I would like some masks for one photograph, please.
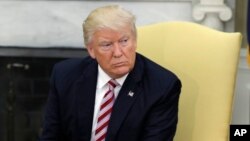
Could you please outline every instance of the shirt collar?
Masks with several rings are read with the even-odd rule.
[[[108,74],[104,72],[104,71],[100,66],[99,64],[98,66],[98,73],[97,84],[97,88],[101,88],[105,86],[108,82],[108,81],[112,79],[109,75],[108,77]],[[127,74],[119,78],[115,79],[120,86],[122,86],[124,82],[128,75],[128,72]]]

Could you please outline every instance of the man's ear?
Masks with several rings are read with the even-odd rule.
[[[91,45],[87,45],[87,50],[90,56],[94,59],[95,59],[95,53],[93,47]]]

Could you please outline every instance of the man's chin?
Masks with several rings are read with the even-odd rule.
[[[127,74],[128,72],[129,74],[129,69],[127,68],[125,69],[124,67],[123,69],[119,68],[120,69],[116,69],[113,74],[118,78],[123,76]]]

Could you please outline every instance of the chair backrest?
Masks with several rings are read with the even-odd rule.
[[[231,117],[237,68],[241,43],[241,33],[227,33],[218,31],[195,23],[187,22],[165,22],[139,27],[138,30],[138,39],[137,52],[141,53],[164,67],[174,72],[182,81],[182,90],[179,103],[179,119],[175,141],[224,141],[228,140]]]

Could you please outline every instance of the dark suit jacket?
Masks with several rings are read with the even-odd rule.
[[[178,117],[178,102],[181,89],[181,83],[177,77],[174,74],[151,61],[141,55],[137,54],[134,69],[130,72],[123,85],[115,102],[112,113],[106,138],[106,141],[172,141],[175,134]],[[43,141],[90,141],[95,99],[95,93],[97,80],[98,66],[97,62],[89,57],[84,58],[86,59],[72,59],[64,61],[55,65],[52,75],[51,82],[51,88],[46,109],[43,131],[40,140]],[[130,92],[135,92],[132,97],[127,94]]]

